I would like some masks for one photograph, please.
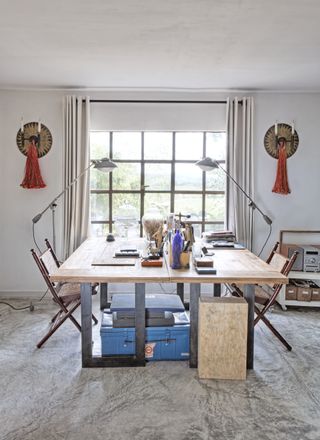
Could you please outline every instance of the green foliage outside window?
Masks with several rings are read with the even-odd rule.
[[[137,233],[139,229],[138,224],[141,214],[141,203],[144,202],[144,213],[155,207],[166,217],[172,210],[170,194],[173,190],[174,213],[190,214],[193,221],[201,223],[195,227],[200,235],[201,230],[218,230],[224,227],[226,198],[225,199],[226,181],[224,173],[219,169],[205,174],[205,186],[203,186],[203,176],[199,168],[194,166],[194,161],[201,158],[206,147],[206,155],[219,160],[223,167],[226,154],[226,140],[225,133],[179,133],[165,132],[161,133],[151,132],[123,132],[119,133],[101,132],[92,132],[90,139],[90,151],[92,160],[108,156],[115,161],[118,167],[111,175],[102,173],[94,169],[90,169],[91,209],[92,233],[96,235],[104,235],[110,228],[113,221],[113,229],[117,229],[115,225],[125,217],[124,212],[131,212],[129,217],[136,218],[127,221]],[[177,163],[172,160],[172,152],[174,148],[174,137],[178,159]],[[144,138],[145,162],[141,161],[142,143]],[[172,187],[172,172],[175,173],[174,187]],[[205,195],[205,207],[203,203],[203,190]],[[110,202],[112,207],[111,214],[109,210]],[[205,222],[215,222],[209,225]]]

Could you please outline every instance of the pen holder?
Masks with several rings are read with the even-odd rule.
[[[188,251],[186,252],[181,252],[180,256],[180,260],[181,268],[189,268],[190,266],[190,252]],[[172,245],[169,241],[167,247],[167,252],[169,265],[171,268],[173,259],[172,258]]]
[[[190,252],[186,251],[187,252],[181,252],[180,256],[180,260],[181,268],[189,268],[190,266]]]

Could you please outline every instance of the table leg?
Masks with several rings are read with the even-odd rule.
[[[184,303],[184,284],[182,283],[177,283],[177,294],[180,298],[183,303]]]
[[[180,298],[185,307],[186,310],[189,310],[189,303],[186,303],[184,300],[184,283],[177,283],[177,294]]]
[[[214,286],[214,297],[220,297],[221,295],[221,285],[220,283],[218,284],[215,283]]]
[[[200,288],[200,284],[192,283],[190,285],[190,357],[189,364],[190,368],[197,368],[198,358],[198,320],[199,308]]]
[[[100,286],[100,310],[103,310],[110,307],[110,303],[108,301],[108,283],[101,283]]]
[[[145,366],[145,356],[144,352],[145,340],[145,284],[136,284],[136,294],[135,298],[136,304],[136,354],[134,355],[94,356],[92,352],[92,297],[91,284],[87,283],[83,283],[81,286],[81,336],[82,358],[82,367],[131,367]]]
[[[244,291],[244,297],[248,304],[248,325],[247,348],[247,369],[253,369],[254,365],[254,297],[255,299],[254,285],[246,285]]]
[[[135,352],[137,361],[142,363],[145,362],[145,283],[136,283],[135,286]]]
[[[82,360],[82,366],[87,368],[90,364],[92,357],[92,298],[91,283],[82,283],[81,286],[81,328]]]

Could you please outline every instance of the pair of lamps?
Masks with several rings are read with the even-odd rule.
[[[33,225],[39,221],[44,213],[50,208],[52,212],[53,244],[55,250],[55,217],[54,213],[57,205],[56,203],[59,198],[65,193],[79,180],[82,175],[86,173],[88,169],[92,167],[100,171],[108,173],[113,171],[118,166],[108,158],[104,158],[99,160],[92,160],[89,166],[86,168],[68,185],[48,204],[45,209],[35,216],[32,220]],[[195,163],[201,169],[206,172],[211,171],[218,168],[222,170],[227,176],[245,196],[249,202],[249,207],[253,210],[257,210],[262,216],[264,220],[268,225],[272,225],[272,220],[261,210],[249,195],[238,183],[219,163],[219,162],[208,157],[206,157]]]

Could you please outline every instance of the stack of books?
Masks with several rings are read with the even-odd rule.
[[[208,242],[212,242],[216,245],[219,245],[227,247],[230,246],[231,248],[234,244],[236,238],[234,233],[233,232],[229,230],[224,230],[226,231],[210,231],[203,233],[203,238]]]

